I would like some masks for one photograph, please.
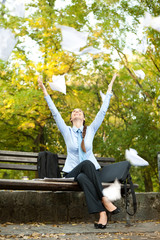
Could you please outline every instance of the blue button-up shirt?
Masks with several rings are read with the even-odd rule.
[[[71,127],[66,125],[58,110],[57,109],[49,95],[48,94],[45,98],[55,120],[58,127],[64,138],[67,149],[67,156],[63,170],[63,171],[67,173],[69,172],[81,162],[79,162],[78,149],[78,134],[77,130],[78,130],[75,126]],[[86,135],[84,139],[84,141],[86,149],[85,158],[84,160],[90,160],[95,165],[96,169],[97,169],[101,168],[95,157],[93,153],[93,140],[96,132],[100,126],[105,116],[107,110],[109,106],[110,99],[112,95],[113,94],[107,92],[106,96],[101,107],[94,120],[88,127],[87,125]],[[83,131],[83,125],[80,129]]]

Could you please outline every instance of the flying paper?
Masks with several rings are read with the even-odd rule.
[[[89,47],[87,47],[81,51],[76,54],[81,55],[86,53],[97,54],[98,54],[102,52],[102,50],[97,49],[91,46]],[[75,51],[75,53],[76,53],[76,52]]]
[[[134,72],[138,78],[143,79],[145,78],[145,73],[141,70],[138,70],[134,71]]]
[[[84,47],[87,43],[88,34],[90,33],[86,32],[80,32],[71,27],[69,27],[61,25],[56,25],[56,27],[61,29],[62,35],[62,39],[61,46],[62,44],[62,49],[67,50],[73,52],[79,52],[80,48]]]
[[[57,76],[53,75],[52,77],[52,81],[54,82],[49,82],[49,84],[52,90],[58,91],[63,93],[66,94],[66,88],[65,79],[65,75],[59,75]]]
[[[23,17],[24,17],[25,11],[24,1],[22,0],[6,0],[4,3],[6,7],[9,11],[10,15],[14,16]]]
[[[0,28],[0,59],[4,61],[7,61],[18,40],[17,39],[10,29],[8,29]],[[13,16],[24,17],[25,8],[24,6],[24,2],[21,0],[5,0],[7,1],[3,1],[2,4],[5,4],[6,8],[9,10],[9,14]]]
[[[131,149],[125,151],[125,158],[134,166],[148,166],[149,164],[148,162],[139,156],[138,155],[137,151],[133,149],[129,148]]]
[[[136,48],[137,48],[137,51],[142,52],[140,53],[145,54],[147,50],[148,46],[147,39],[146,35],[143,35],[142,39],[141,37],[141,43],[138,44]]]
[[[11,31],[10,29],[6,29],[0,28],[0,44],[1,42],[0,47],[0,59],[4,61],[7,61],[11,53],[17,42],[17,40],[14,35]]]
[[[63,50],[66,50],[74,53],[77,55],[82,55],[86,53],[97,54],[101,53],[102,51],[91,46],[89,47],[84,48],[81,52],[80,49],[81,48],[87,45],[88,32],[80,32],[71,27],[69,27],[61,25],[56,25],[56,27],[61,29],[62,35],[62,40],[61,45]]]
[[[121,185],[117,179],[109,186],[110,187],[104,188],[102,192],[103,192],[103,196],[107,197],[110,201],[115,201],[120,199],[121,197]]]
[[[160,16],[156,17],[153,17],[149,14],[151,13],[146,12],[145,15],[143,22],[143,25],[146,27],[151,27],[156,30],[160,32]]]

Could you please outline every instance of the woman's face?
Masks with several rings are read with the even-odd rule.
[[[71,114],[71,121],[79,119],[80,120],[85,121],[85,117],[83,111],[81,109],[77,108],[73,110]]]

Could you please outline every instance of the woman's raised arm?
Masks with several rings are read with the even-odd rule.
[[[108,84],[108,88],[106,96],[102,105],[94,120],[91,124],[90,126],[93,128],[94,132],[96,132],[100,126],[104,118],[108,108],[109,107],[110,99],[112,95],[112,87],[117,75],[119,74],[115,73],[109,85]]]
[[[42,90],[44,94],[45,97],[46,95],[47,97],[48,93],[45,86],[44,85],[42,81],[42,79],[39,75],[38,80],[38,85]]]
[[[62,117],[61,116],[61,115],[56,107],[46,89],[46,88],[43,83],[41,77],[38,77],[38,84],[39,86],[42,90],[44,94],[44,97],[53,116],[53,118],[54,118],[57,125],[57,126],[64,137],[65,139],[65,137],[68,133],[68,129]]]
[[[115,80],[118,75],[116,72],[113,76],[113,77],[109,85],[108,86],[108,92],[111,93],[112,91],[112,87]]]

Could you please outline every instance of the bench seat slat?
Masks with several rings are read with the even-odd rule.
[[[78,182],[50,182],[30,180],[17,180],[1,179],[0,182],[0,189],[11,190],[32,190],[49,191],[82,191],[77,183]]]
[[[0,189],[11,190],[31,190],[50,191],[82,191],[82,190],[78,184],[79,183],[72,181],[73,182],[66,181],[68,182],[60,181],[49,181],[49,182],[42,180],[19,180],[1,179],[0,182]],[[110,186],[110,183],[102,183],[103,187],[107,187]],[[123,185],[120,186],[123,188]],[[129,185],[126,186],[129,187]],[[137,186],[135,185],[134,185],[135,187]]]

